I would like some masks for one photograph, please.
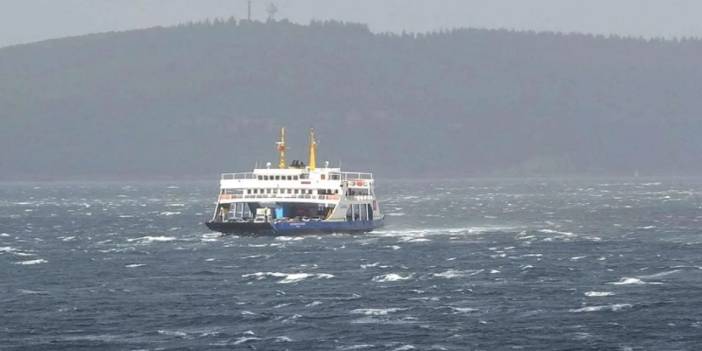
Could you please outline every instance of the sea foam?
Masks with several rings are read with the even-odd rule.
[[[406,276],[404,276],[394,273],[389,273],[391,274],[387,274],[379,276],[374,277],[372,280],[376,282],[390,282],[397,281],[408,280],[413,278],[413,274],[410,274]]]
[[[589,292],[585,292],[584,295],[590,297],[604,297],[616,295],[612,292],[608,292],[594,291],[587,291]]]
[[[472,276],[480,273],[484,271],[483,269],[477,270],[459,271],[461,270],[459,270],[450,269],[446,271],[441,273],[432,273],[432,276],[440,278],[450,279],[454,278],[458,278],[468,276]]]
[[[646,282],[638,278],[628,277],[623,277],[617,282],[610,282],[606,284],[615,285],[644,285],[648,284],[657,285],[663,284],[659,282]]]
[[[24,265],[31,265],[47,263],[48,262],[44,259],[34,259],[36,260],[32,260],[15,262],[15,264]]]
[[[365,308],[361,309],[355,309],[349,312],[352,314],[361,314],[371,316],[375,316],[388,315],[389,313],[393,313],[406,310],[406,308]]]
[[[292,273],[270,272],[255,272],[257,273],[245,274],[241,276],[244,278],[254,278],[259,281],[268,277],[283,278],[277,282],[283,284],[296,283],[302,281],[309,278],[324,279],[330,279],[335,276],[331,274],[321,273]]]
[[[577,313],[589,312],[610,311],[615,312],[634,307],[630,304],[611,304],[613,305],[590,306],[574,309],[569,310],[570,312]]]
[[[164,242],[175,241],[176,239],[175,237],[165,236],[143,236],[145,237],[133,238],[127,239],[128,242],[132,242],[137,241],[145,243],[160,242]]]

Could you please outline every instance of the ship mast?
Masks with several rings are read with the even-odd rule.
[[[317,146],[317,142],[314,135],[314,129],[310,129],[309,142],[309,160],[308,165],[310,170],[315,170],[316,168],[316,160]]]
[[[286,157],[285,152],[286,154],[285,132],[285,127],[281,127],[280,137],[280,141],[276,142],[278,153],[279,151],[279,163],[278,167],[281,169],[285,169],[286,167]]]

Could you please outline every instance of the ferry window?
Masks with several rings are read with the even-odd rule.
[[[299,194],[299,189],[295,189],[294,192],[294,194]]]
[[[321,175],[321,180],[325,180],[326,179],[326,175],[324,174]]]
[[[268,180],[268,176],[264,176],[264,178],[263,176],[264,180]]]
[[[293,176],[294,181],[295,180],[298,180],[298,176],[296,175],[297,176]]]
[[[247,189],[247,194],[251,194],[251,189]]]
[[[271,189],[266,189],[266,194],[270,194],[271,193]]]
[[[259,180],[262,180],[262,176],[257,176],[258,181]]]
[[[292,194],[292,189],[288,189],[287,192],[288,194]]]
[[[302,179],[309,179],[309,174],[304,173],[300,175],[299,178]]]
[[[337,190],[336,188],[334,191],[334,194],[338,194],[339,192],[338,188]]]
[[[340,176],[336,174],[332,174],[334,175],[331,175],[331,179],[334,180],[339,180],[340,178]]]

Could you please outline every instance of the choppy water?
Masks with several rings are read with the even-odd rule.
[[[217,183],[78,184],[2,184],[0,193],[0,349],[56,349],[145,350],[168,349],[351,350],[500,350],[504,349],[697,350],[702,345],[702,180],[463,181],[381,181],[381,194],[389,225],[373,234],[262,238],[213,235],[202,224],[211,214]]]

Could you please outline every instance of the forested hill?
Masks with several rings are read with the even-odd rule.
[[[358,170],[371,169],[385,177],[563,175],[702,174],[702,42],[695,40],[670,41],[469,29],[417,35],[372,34],[364,25],[331,22],[299,25],[286,22],[260,23],[220,21],[206,23],[68,38],[0,49],[0,179],[216,176],[221,171],[245,170],[276,158],[274,143],[280,126],[288,127],[291,158],[305,159],[307,128],[317,129],[320,158]]]

